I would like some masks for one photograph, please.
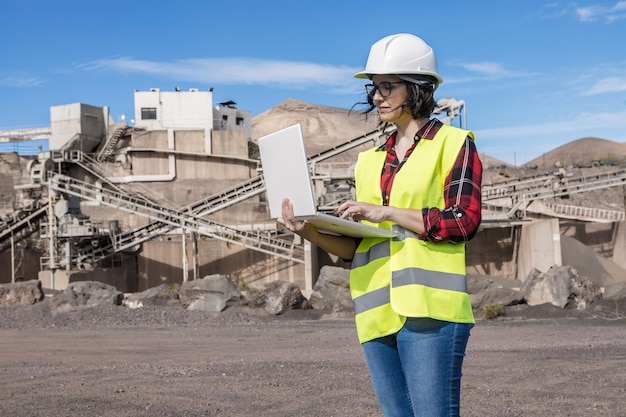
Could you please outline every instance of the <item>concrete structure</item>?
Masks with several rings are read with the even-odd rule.
[[[560,237],[559,220],[555,218],[551,219],[539,220],[522,227],[521,237],[517,262],[516,278],[523,283],[532,269],[535,268],[543,272],[545,272],[553,266],[562,266],[562,261]]]
[[[344,262],[279,229],[269,216],[265,202],[264,184],[259,172],[259,161],[249,157],[250,113],[236,108],[232,101],[213,106],[212,91],[164,91],[152,89],[145,92],[135,91],[135,126],[113,123],[107,109],[79,104],[54,107],[51,111],[55,147],[29,162],[26,171],[31,183],[14,187],[21,194],[20,207],[28,208],[5,229],[0,229],[0,244],[10,239],[11,254],[0,253],[0,265],[11,265],[11,278],[17,274],[27,279],[39,277],[47,288],[61,289],[74,280],[96,280],[109,283],[126,292],[142,291],[163,283],[181,282],[217,273],[227,275],[237,284],[286,280],[298,285],[306,296],[312,289],[320,267],[329,264],[347,266]],[[594,178],[591,184],[569,177],[567,182],[548,174],[544,177],[483,186],[483,199],[496,216],[484,221],[484,227],[467,248],[468,273],[495,275],[523,280],[532,267],[547,269],[560,263],[558,212],[530,214],[532,201],[557,198],[568,193],[622,185],[626,179],[625,172],[606,179]],[[322,209],[331,207],[351,193],[349,162],[337,173],[323,162],[345,151],[379,140],[382,132],[375,131],[310,156],[316,193]],[[604,242],[623,251],[624,239],[603,230]],[[26,267],[25,262],[32,262],[31,251],[39,258],[39,268]],[[21,245],[20,238],[36,235],[35,245]],[[585,244],[588,233],[575,237]]]
[[[213,108],[212,91],[203,91],[193,88],[188,91],[162,91],[158,88],[152,88],[148,91],[135,91],[134,95],[135,107],[135,127],[145,129],[149,131],[168,129],[181,130],[194,129],[204,131],[205,140],[202,152],[208,154],[212,154],[211,137],[211,132],[213,125]]]
[[[212,92],[151,90],[146,92],[135,91],[135,127],[114,123],[108,116],[108,109],[79,104],[57,106],[50,110],[55,149],[41,154],[27,166],[31,182],[23,190],[37,190],[43,210],[37,211],[40,243],[38,247],[40,272],[38,276],[47,288],[61,289],[74,280],[92,279],[110,283],[124,291],[140,291],[163,282],[179,282],[215,273],[227,274],[236,282],[269,281],[288,278],[302,287],[312,287],[312,279],[304,283],[305,268],[302,264],[250,249],[250,242],[242,248],[239,235],[210,239],[217,236],[210,225],[231,225],[235,234],[240,230],[250,235],[276,235],[276,222],[269,222],[261,189],[242,199],[236,197],[225,206],[229,210],[217,209],[201,229],[187,230],[183,222],[177,227],[154,226],[159,217],[246,182],[258,176],[258,161],[248,157],[251,128],[250,113],[236,108],[232,101],[213,107]],[[137,233],[138,242],[109,254],[103,252],[93,268],[79,260],[91,246],[99,250],[109,244],[109,236],[114,242]],[[128,210],[117,209],[120,205],[134,200],[141,195],[139,201],[149,201],[157,210],[154,215]],[[61,172],[60,178],[76,181],[77,186],[59,187],[49,174],[53,169]],[[114,190],[118,206],[107,205],[105,189]],[[161,227],[148,238],[140,238],[139,234]],[[203,214],[193,214],[188,221],[195,222]],[[11,260],[16,259],[12,239]],[[84,230],[93,230],[92,236],[86,236]]]
[[[232,131],[239,130],[245,130],[249,139],[251,139],[252,132],[251,131],[251,113],[248,111],[238,109],[233,101],[220,102],[219,105],[214,108],[214,118],[213,129],[217,131],[226,130]]]
[[[113,124],[108,107],[97,107],[80,103],[76,103],[66,105],[54,106],[50,108],[51,130],[49,149],[54,150],[79,150],[83,152],[92,152],[102,141],[108,134],[109,125]]]
[[[5,153],[14,152],[22,156],[31,156],[36,155],[40,152],[49,150],[50,127],[44,128],[34,128],[0,131],[0,153]]]

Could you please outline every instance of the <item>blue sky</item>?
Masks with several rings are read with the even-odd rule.
[[[109,106],[114,117],[133,117],[133,90],[188,88],[214,89],[214,102],[232,100],[255,116],[289,98],[345,109],[363,99],[363,81],[351,77],[364,67],[371,44],[388,34],[406,32],[418,35],[435,49],[443,82],[435,98],[451,97],[466,102],[467,127],[475,132],[479,152],[519,165],[567,142],[588,136],[626,142],[626,1],[476,1],[452,0],[445,2],[407,1],[402,2],[319,0],[240,0],[235,2],[206,0],[135,0],[98,2],[89,0],[0,0],[0,130],[48,126],[50,106],[80,102],[96,106]]]

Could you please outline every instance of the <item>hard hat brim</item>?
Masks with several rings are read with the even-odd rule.
[[[380,71],[370,70],[366,71],[364,70],[354,75],[354,78],[361,79],[371,79],[372,75],[402,75],[400,74],[390,73],[387,71]],[[442,84],[444,79],[438,74],[433,72],[427,71],[413,71],[415,72],[407,71],[403,71],[402,74],[411,75],[418,75],[431,76],[436,80],[438,84]]]

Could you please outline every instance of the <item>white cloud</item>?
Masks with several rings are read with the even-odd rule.
[[[591,22],[599,20],[602,20],[606,23],[612,23],[626,18],[626,1],[619,1],[613,7],[608,7],[605,5],[593,5],[586,7],[581,7],[575,8],[575,13],[579,21],[584,22]]]
[[[500,63],[487,61],[480,62],[457,62],[452,64],[462,68],[473,74],[474,75],[463,79],[457,79],[452,82],[473,82],[477,80],[491,80],[522,77],[533,76],[535,74],[512,70],[508,69]]]
[[[341,86],[351,79],[359,69],[345,66],[336,66],[305,62],[299,62],[244,58],[211,58],[189,59],[170,62],[163,62],[144,60],[139,60],[127,57],[99,60],[83,66],[88,69],[120,72],[125,73],[140,73],[193,82],[232,84],[258,84],[262,85],[275,84],[293,87],[304,86],[311,84],[326,86]]]
[[[580,7],[575,10],[575,12],[578,18],[581,22],[588,22],[596,20],[598,15],[600,12],[597,7]]]
[[[500,77],[508,75],[508,71],[504,69],[504,68],[501,64],[493,62],[476,62],[474,63],[461,63],[461,66],[465,68],[470,71],[475,72],[486,75],[496,77]]]
[[[617,77],[608,77],[599,80],[593,84],[590,88],[583,93],[584,96],[597,95],[597,94],[612,93],[626,91],[626,79]]]
[[[45,82],[45,80],[39,77],[35,76],[7,76],[9,77],[0,78],[0,85],[10,87],[26,88],[39,86]]]

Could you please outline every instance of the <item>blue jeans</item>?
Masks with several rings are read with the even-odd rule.
[[[363,344],[365,358],[376,395],[385,417],[446,417],[459,416],[460,402],[461,372],[462,364],[472,325],[468,324],[445,322],[427,318],[408,318],[403,328],[396,334],[376,339]]]

